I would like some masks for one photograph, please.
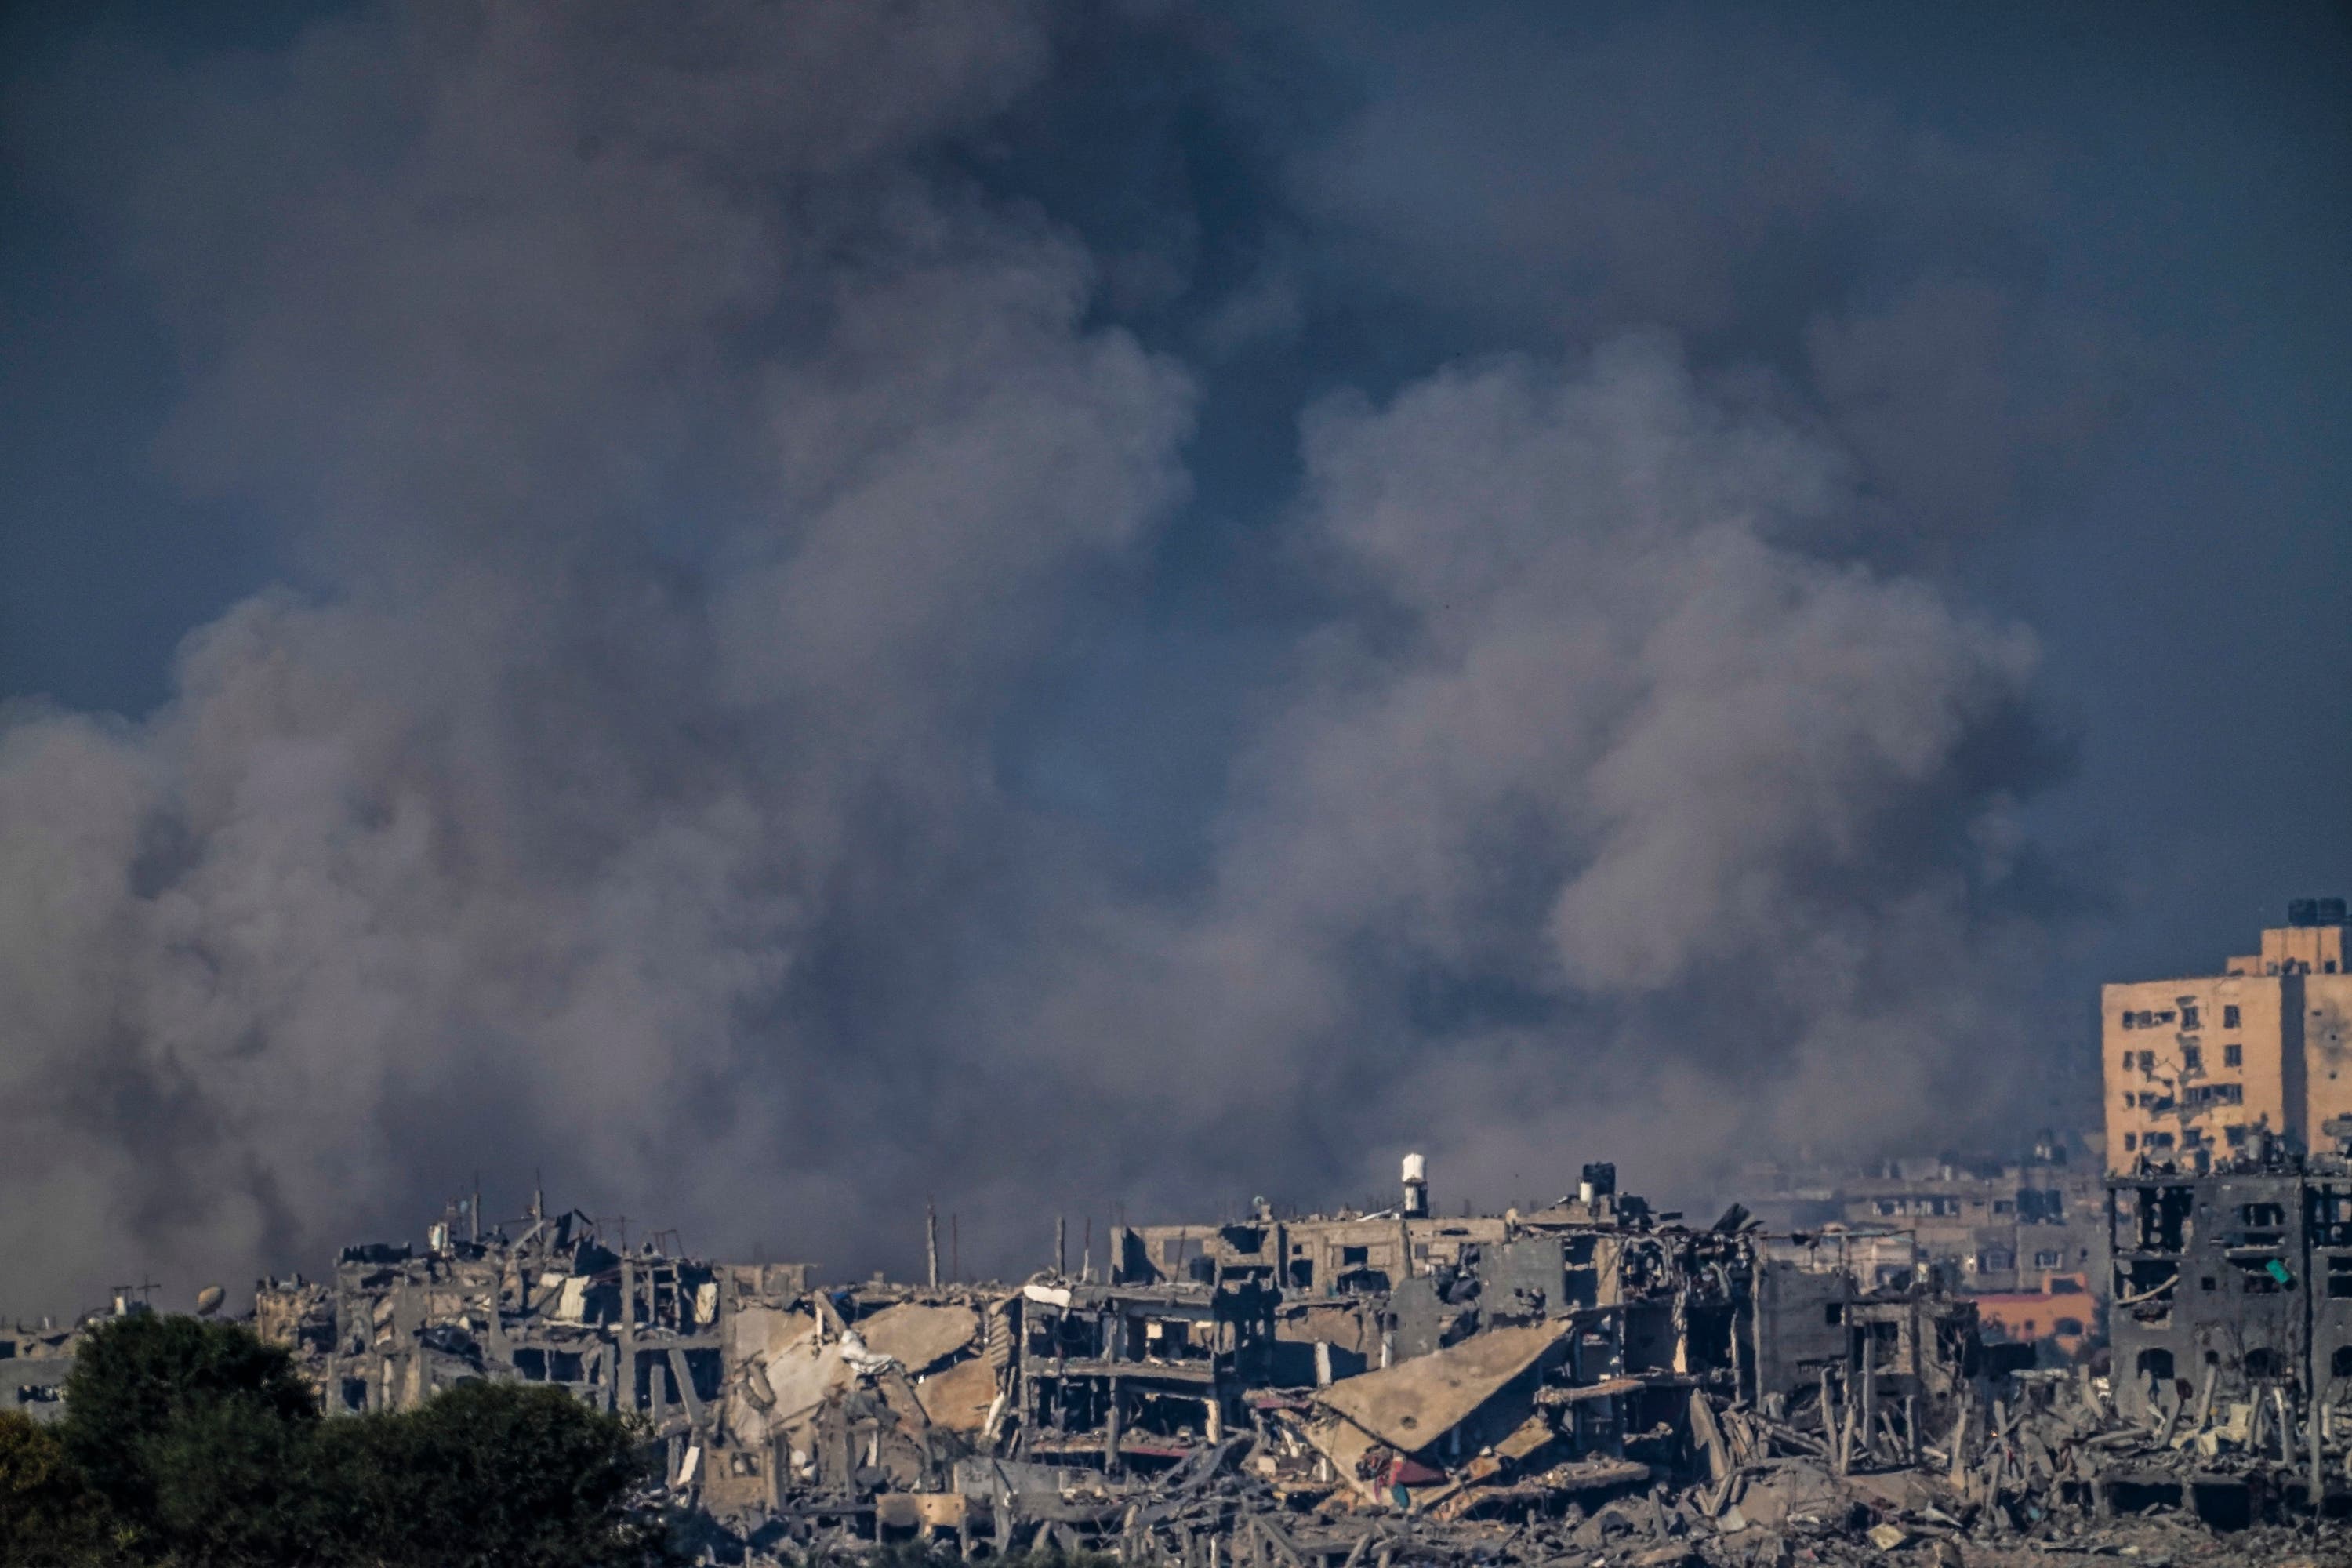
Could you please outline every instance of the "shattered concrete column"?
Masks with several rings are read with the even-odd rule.
[[[614,1391],[618,1408],[629,1412],[636,1410],[636,1362],[635,1320],[635,1275],[633,1262],[625,1255],[621,1261],[620,1319],[615,1337],[617,1363]]]
[[[2309,1405],[2310,1414],[2308,1445],[2310,1503],[2315,1520],[2324,1516],[2325,1498],[2325,1473],[2323,1455],[2323,1406],[2315,1384]]]

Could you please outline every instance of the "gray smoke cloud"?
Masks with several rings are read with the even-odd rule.
[[[1394,1149],[1427,1147],[1467,1190],[1549,1197],[1575,1151],[1622,1150],[1647,1179],[1703,1183],[1740,1151],[1940,1136],[1992,1104],[1979,1079],[1989,1062],[2021,1063],[2033,1015],[2019,1005],[2041,926],[2017,883],[2016,800],[2048,767],[2027,710],[2036,651],[2028,633],[1971,615],[1927,585],[1818,558],[1784,542],[1858,505],[1853,466],[1805,431],[1710,399],[1666,345],[1635,338],[1570,363],[1516,356],[1440,374],[1378,405],[1340,398],[1309,416],[1302,529],[1359,610],[1318,633],[1240,768],[1206,896],[1191,908],[1122,909],[1065,945],[1037,1039],[1051,1065],[1085,1064],[1104,1118],[1143,1100],[1165,1128],[1129,1145],[1130,1183],[1208,1169],[1346,1172],[1374,1191]]]
[[[55,1310],[144,1266],[176,1282],[310,1266],[360,1233],[410,1230],[479,1167],[509,1191],[542,1165],[557,1195],[683,1226],[692,1246],[904,1266],[916,1208],[935,1190],[971,1226],[975,1261],[1037,1261],[1046,1212],[1384,1185],[1399,1149],[1425,1146],[1458,1189],[1547,1197],[1576,1159],[1620,1154],[1646,1180],[1698,1184],[1755,1149],[1874,1145],[1999,1120],[1990,1071],[2030,1059],[2032,954],[2046,939],[2016,805],[2053,766],[2032,716],[2033,638],[1858,548],[1902,509],[1875,475],[1930,472],[1895,373],[2005,303],[1938,283],[1813,330],[1820,384],[1694,369],[1674,336],[1615,331],[1621,316],[1704,337],[1712,319],[1634,289],[1607,310],[1598,347],[1508,353],[1308,407],[1278,553],[1319,605],[1258,669],[1204,858],[1181,886],[1139,891],[1089,835],[1006,783],[1003,732],[1066,626],[1151,563],[1184,503],[1201,373],[1104,317],[1097,260],[1074,229],[973,175],[1000,121],[1051,82],[1056,26],[1026,4],[766,5],[446,5],[362,10],[275,52],[183,65],[94,45],[30,113],[105,211],[184,357],[188,386],[157,457],[186,489],[255,508],[285,529],[287,578],[188,637],[167,705],[136,721],[19,706],[0,733],[0,1310]],[[1217,354],[1300,323],[1293,285],[1256,279],[1212,339]],[[1646,251],[1594,263],[1619,280],[1656,270]]]

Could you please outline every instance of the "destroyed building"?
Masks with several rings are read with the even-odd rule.
[[[16,1411],[41,1422],[54,1419],[63,1412],[64,1385],[72,1365],[77,1329],[59,1329],[47,1321],[36,1325],[20,1324],[0,1331],[0,1411]]]
[[[2042,1321],[2074,1315],[2086,1332],[2104,1304],[2107,1271],[2103,1163],[2074,1141],[2047,1131],[2020,1157],[1978,1158],[1949,1154],[1888,1159],[1857,1169],[1794,1170],[1773,1164],[1752,1165],[1742,1175],[1748,1188],[1740,1194],[1778,1235],[1842,1233],[1853,1238],[1853,1262],[1885,1286],[1901,1285],[1916,1271],[1941,1289],[1983,1297],[2040,1297]],[[2066,1312],[2065,1296],[2088,1296]]]
[[[1361,1488],[1382,1465],[1390,1485],[1444,1484],[1455,1512],[1494,1506],[1540,1469],[1553,1492],[1629,1485],[1687,1444],[1692,1394],[1802,1411],[1825,1399],[1909,1443],[1969,1374],[1966,1308],[1854,1284],[1849,1277],[1769,1263],[1753,1223],[1737,1207],[1712,1228],[1683,1226],[1616,1190],[1613,1166],[1586,1166],[1576,1192],[1534,1213],[1446,1218],[1429,1211],[1425,1166],[1409,1162],[1402,1203],[1387,1212],[1278,1217],[1265,1205],[1226,1226],[1115,1226],[1103,1268],[1045,1272],[1019,1287],[811,1289],[805,1266],[717,1264],[610,1241],[590,1215],[532,1211],[510,1227],[482,1228],[474,1201],[454,1205],[421,1247],[380,1244],[347,1248],[329,1281],[264,1281],[257,1292],[257,1329],[296,1351],[330,1413],[404,1408],[469,1377],[551,1383],[601,1408],[642,1415],[666,1450],[667,1478],[727,1516],[873,1510],[883,1494],[951,1490],[969,1460],[994,1463],[985,1489],[1013,1508],[1006,1477],[1037,1466],[1117,1480],[1184,1467],[1243,1432],[1278,1431],[1325,1488]],[[1455,1414],[1408,1411],[1395,1422],[1351,1402],[1416,1386],[1459,1363],[1481,1394]],[[1482,1464],[1463,1473],[1464,1442]]]
[[[2277,1407],[2264,1414],[2352,1426],[2352,1170],[2341,1162],[2281,1158],[2269,1164],[2198,1173],[2150,1173],[2110,1180],[2116,1296],[2109,1329],[2118,1406],[2136,1416],[2183,1415],[2200,1427],[2233,1405]]]
[[[1408,1541],[1421,1557],[1561,1556],[1636,1537],[1749,1562],[1748,1542],[1868,1527],[1874,1542],[2095,1519],[2157,1489],[2254,1516],[2285,1500],[2314,1453],[2351,1463],[2352,1421],[2333,1415],[2351,1379],[2246,1415],[2269,1364],[2342,1342],[2344,1308],[2235,1325],[2228,1344],[2184,1316],[2135,1342],[2186,1363],[2211,1344],[2236,1357],[2237,1381],[2215,1372],[2212,1417],[2130,1374],[2030,1373],[1981,1341],[1975,1301],[1936,1288],[1934,1270],[1897,1265],[1910,1233],[1838,1228],[1773,1237],[1737,1204],[1710,1226],[1654,1212],[1597,1163],[1556,1204],[1456,1219],[1432,1211],[1425,1164],[1411,1160],[1393,1208],[1291,1215],[1261,1202],[1224,1225],[1114,1226],[1102,1256],[1011,1284],[813,1286],[808,1266],[703,1261],[660,1235],[634,1246],[586,1214],[544,1210],[489,1227],[468,1198],[410,1243],[348,1247],[325,1279],[262,1281],[254,1326],[293,1351],[329,1414],[404,1408],[468,1378],[542,1383],[644,1422],[667,1493],[703,1525],[713,1554],[771,1561],[819,1542],[948,1542],[969,1553],[1102,1549],[1213,1563],[1367,1561]],[[2167,1247],[2193,1268],[2244,1249],[2289,1187],[2304,1224],[2274,1227],[2297,1279],[2315,1279],[2352,1247],[2352,1185],[2301,1170],[2199,1198],[2194,1176],[2147,1175],[2150,1221],[2117,1242],[2117,1289],[2140,1297]],[[2192,1477],[2164,1446],[2176,1426],[2194,1439]]]
[[[152,1286],[117,1286],[107,1307],[85,1314],[71,1324],[59,1324],[52,1319],[0,1327],[0,1412],[15,1412],[42,1422],[55,1420],[64,1413],[66,1386],[80,1342],[94,1325],[152,1310],[147,1296]],[[221,1292],[207,1289],[197,1300],[198,1313],[207,1315],[219,1307]]]

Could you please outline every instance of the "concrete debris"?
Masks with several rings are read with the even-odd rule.
[[[2172,1331],[2184,1375],[2145,1366],[2113,1380],[2094,1362],[2033,1368],[1984,1342],[1973,1303],[1909,1274],[1893,1283],[1803,1239],[1770,1236],[1739,1205],[1704,1229],[1616,1192],[1612,1167],[1586,1166],[1575,1194],[1533,1212],[1449,1220],[1429,1211],[1426,1166],[1408,1170],[1405,1204],[1387,1213],[1280,1216],[1265,1205],[1227,1225],[1112,1228],[1103,1258],[1012,1283],[814,1287],[804,1265],[705,1263],[656,1239],[632,1246],[577,1212],[484,1228],[470,1201],[432,1228],[426,1246],[347,1248],[330,1282],[263,1281],[256,1330],[293,1350],[328,1412],[403,1408],[468,1377],[543,1382],[641,1420],[704,1560],[764,1564],[913,1543],[973,1556],[1058,1550],[1208,1568],[1383,1568],[1440,1562],[1618,1568],[1887,1563],[1995,1568],[2081,1555],[2155,1564],[2352,1561],[2352,1376],[2313,1378],[2308,1305],[2294,1362],[2242,1355],[2220,1331]],[[2236,1185],[2174,1197],[2187,1177],[2116,1179],[2119,1274],[2160,1259],[2195,1273],[2211,1214],[2227,1258],[2269,1198]],[[65,1364],[72,1333],[20,1331],[0,1370]],[[2296,1279],[2322,1268],[2334,1233],[2284,1250]]]

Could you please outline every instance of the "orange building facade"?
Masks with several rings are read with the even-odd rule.
[[[2107,1159],[2111,1172],[2128,1174],[2146,1164],[2187,1166],[2245,1157],[2268,1135],[2306,1151],[2331,1151],[2352,1136],[2352,965],[2347,965],[2348,924],[2344,900],[2296,900],[2285,926],[2263,931],[2257,953],[2229,959],[2219,975],[2111,984],[2102,988],[2102,1021]]]

